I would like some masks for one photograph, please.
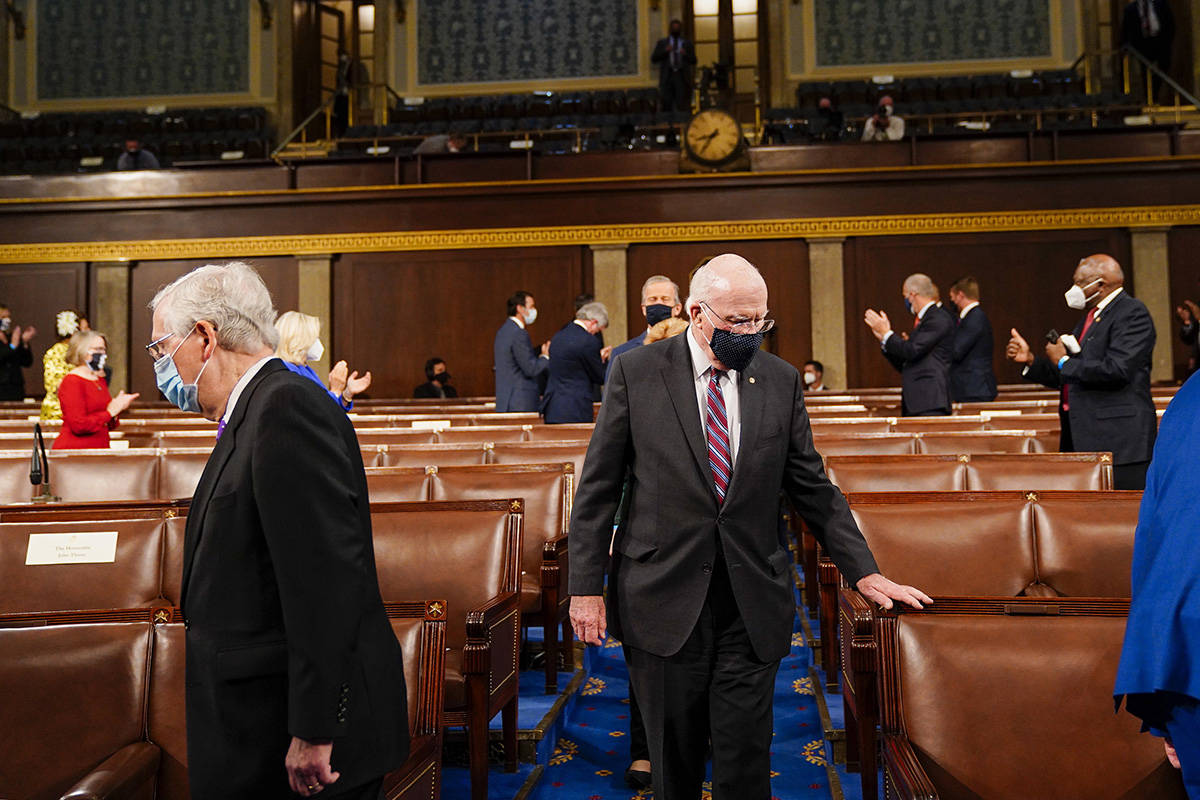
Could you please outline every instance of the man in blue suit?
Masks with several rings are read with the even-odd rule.
[[[644,282],[642,289],[641,309],[647,323],[647,329],[622,344],[614,348],[608,361],[605,373],[605,381],[616,357],[643,344],[650,327],[668,318],[681,316],[682,308],[678,285],[664,275],[653,275]]]
[[[508,318],[496,333],[494,341],[494,363],[496,406],[496,412],[537,412],[539,405],[538,377],[546,371],[549,361],[549,342],[542,344],[540,354],[533,346],[525,328],[536,321],[537,313],[533,296],[524,291],[517,291],[507,301]]]
[[[886,314],[881,311],[866,310],[864,320],[879,341],[884,355],[902,375],[902,413],[906,416],[948,415],[951,411],[949,371],[952,354],[954,322],[949,313],[937,304],[937,291],[928,275],[917,273],[907,277],[901,289],[906,307],[916,317],[912,334],[906,337],[895,333]]]
[[[555,356],[549,361],[549,379],[541,408],[547,424],[593,422],[592,386],[603,379],[605,353],[596,334],[608,326],[607,308],[601,303],[593,302],[584,305],[576,313],[574,321],[555,334],[549,345]]]
[[[992,366],[993,336],[989,319],[981,306],[978,281],[974,277],[968,276],[960,279],[950,287],[949,296],[957,314],[950,373],[953,402],[991,402],[997,395],[997,385]]]

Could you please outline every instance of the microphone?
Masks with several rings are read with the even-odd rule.
[[[40,424],[35,423],[34,430],[34,443],[31,461],[30,478],[32,484],[36,487],[40,484],[42,493],[36,495],[31,499],[35,502],[54,502],[61,499],[53,495],[50,480],[50,472],[49,465]]]
[[[43,479],[43,475],[40,451],[39,451],[35,435],[35,439],[32,450],[32,455],[29,476],[31,483],[34,487],[40,486]]]

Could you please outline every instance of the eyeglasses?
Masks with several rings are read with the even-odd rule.
[[[728,330],[732,333],[737,334],[747,334],[762,333],[764,334],[773,329],[776,321],[772,318],[765,318],[761,320],[736,322],[732,321],[721,316],[711,309],[706,302],[702,302],[700,306],[705,307],[722,322],[729,326]]]
[[[145,350],[154,361],[157,361],[167,354],[167,352],[161,343],[170,338],[173,334],[169,333],[146,345]]]

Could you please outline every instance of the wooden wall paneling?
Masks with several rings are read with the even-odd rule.
[[[223,263],[234,259],[150,261],[137,263],[132,270],[130,281],[130,321],[131,341],[123,344],[129,348],[130,379],[131,391],[142,393],[142,400],[160,400],[161,396],[157,389],[151,360],[144,351],[144,345],[151,341],[152,320],[148,304],[160,288],[193,269],[208,263]],[[295,258],[279,256],[247,259],[259,272],[271,293],[277,312],[296,309],[298,302],[298,272]],[[328,348],[330,341],[330,332],[322,330],[321,335]],[[111,346],[122,346],[116,342]]]
[[[1200,249],[1200,227],[1180,227],[1171,229],[1168,235],[1168,252],[1170,275],[1170,294],[1173,310],[1188,299],[1200,304]],[[1178,317],[1172,316],[1172,330],[1159,332],[1159,336],[1171,336],[1175,379],[1184,380],[1188,375],[1188,359],[1192,357],[1192,350],[1179,339]]]
[[[535,346],[547,341],[574,316],[574,298],[585,288],[582,247],[559,247],[456,251],[355,254],[342,255],[333,267],[333,304],[336,323],[333,358],[346,359],[352,369],[372,371],[372,397],[410,397],[414,387],[424,382],[423,363],[434,354],[446,360],[460,396],[494,394],[492,347],[495,333],[505,319],[505,301],[517,289],[532,293],[540,316],[529,332]]]
[[[861,319],[865,308],[884,309],[897,332],[911,329],[913,317],[905,311],[900,294],[904,277],[915,272],[925,272],[940,286],[944,302],[949,302],[948,288],[957,278],[970,274],[980,280],[982,303],[993,326],[995,374],[999,383],[1020,383],[1019,370],[1004,359],[1004,349],[1012,327],[1016,327],[1039,353],[1048,329],[1071,332],[1080,316],[1066,305],[1063,297],[1078,261],[1087,255],[1106,252],[1114,256],[1127,270],[1126,289],[1137,294],[1130,272],[1130,238],[1125,230],[1059,231],[857,238],[847,241],[845,249],[848,380],[849,387],[899,386],[900,376],[883,357],[877,341]]]
[[[71,308],[87,313],[88,291],[88,279],[86,265],[81,263],[61,263],[63,264],[0,265],[0,302],[8,305],[15,325],[25,326],[31,324],[38,330],[30,344],[33,354],[33,365],[24,371],[26,396],[39,396],[43,395],[42,355],[47,348],[56,342],[55,319],[60,310]]]
[[[645,320],[641,313],[641,288],[646,279],[655,274],[667,275],[681,286],[682,301],[686,302],[690,273],[702,259],[730,252],[744,256],[758,267],[768,285],[770,314],[777,319],[776,331],[767,338],[768,349],[798,367],[811,357],[811,318],[809,298],[810,293],[807,243],[802,240],[765,240],[759,241],[714,242],[637,245],[629,247],[628,274],[628,328],[631,335],[645,329]]]

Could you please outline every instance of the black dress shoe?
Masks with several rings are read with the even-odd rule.
[[[652,776],[650,772],[630,768],[625,771],[624,777],[626,785],[630,788],[636,790],[640,790],[648,788],[652,785]]]

